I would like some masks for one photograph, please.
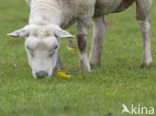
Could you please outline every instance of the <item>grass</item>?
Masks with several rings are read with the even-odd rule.
[[[18,38],[10,38],[6,36],[6,33],[11,32],[26,25],[28,21],[29,9],[23,0],[2,0],[0,6],[0,82],[0,116],[52,116],[107,116],[128,116],[128,114],[121,114],[122,108],[122,104],[129,106],[132,104],[150,107],[151,106],[156,108],[156,39],[155,28],[156,22],[156,9],[154,6],[156,2],[154,1],[151,11],[152,27],[152,32],[151,36],[152,42],[153,63],[151,67],[143,69],[139,69],[142,53],[142,41],[138,23],[135,19],[135,5],[123,13],[117,14],[112,14],[107,17],[107,21],[113,21],[114,25],[107,27],[107,35],[105,40],[102,58],[102,68],[94,68],[91,73],[85,72],[78,72],[74,74],[72,79],[68,80],[62,80],[56,75],[49,79],[48,78],[41,80],[34,80],[32,76],[31,70],[28,64],[26,53],[24,49],[24,39]],[[60,50],[64,66],[64,70],[71,71],[78,68],[79,58],[78,53],[73,54],[66,49],[68,39],[63,39]],[[76,25],[75,25],[68,30],[73,34],[76,35]],[[92,28],[89,35],[88,52],[91,44]]]

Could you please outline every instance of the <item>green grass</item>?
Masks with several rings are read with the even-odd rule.
[[[142,53],[142,41],[138,23],[135,19],[135,5],[123,13],[117,14],[112,14],[107,17],[107,21],[112,21],[116,24],[107,27],[107,35],[105,40],[102,58],[102,68],[94,68],[91,73],[85,72],[78,72],[74,74],[72,79],[68,80],[62,80],[56,74],[52,78],[48,78],[41,80],[34,80],[29,65],[28,65],[26,53],[24,49],[24,39],[18,38],[10,38],[6,36],[6,33],[11,32],[26,25],[28,21],[29,9],[24,0],[2,0],[0,4],[0,116],[57,116],[109,116],[110,113],[114,116],[129,116],[126,114],[121,114],[122,104],[124,104],[128,106],[132,104],[150,107],[151,106],[156,108],[156,38],[155,30],[156,32],[156,10],[154,1],[151,11],[152,27],[152,32],[151,36],[152,42],[153,63],[151,67],[143,69],[139,69]],[[64,70],[71,71],[78,68],[79,58],[78,53],[72,53],[67,50],[66,47],[68,40],[64,38],[60,50],[64,66]],[[73,34],[76,35],[76,26],[74,26],[68,30]],[[91,28],[88,45],[88,54],[91,43],[92,29]]]

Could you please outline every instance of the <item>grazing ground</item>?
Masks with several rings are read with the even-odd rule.
[[[152,27],[152,32],[151,36],[152,42],[153,63],[151,67],[143,69],[139,68],[142,55],[142,40],[137,21],[135,19],[135,5],[123,13],[117,14],[112,14],[106,17],[109,23],[107,29],[107,35],[105,40],[102,58],[102,64],[101,68],[94,68],[91,73],[87,72],[76,72],[70,80],[61,80],[57,75],[53,75],[53,77],[40,80],[34,80],[32,76],[31,70],[28,64],[26,53],[24,49],[24,39],[20,38],[10,38],[6,36],[6,33],[11,32],[26,25],[28,21],[29,9],[24,0],[2,0],[0,4],[0,116],[66,116],[129,116],[125,113],[121,114],[122,108],[122,104],[126,104],[129,108],[131,104],[149,107],[156,107],[156,32],[156,9],[154,1],[151,11]],[[68,40],[66,39],[62,39],[60,51],[64,65],[64,71],[72,71],[78,69],[79,58],[78,53],[73,53],[67,50],[66,47]],[[88,54],[90,49],[92,32],[92,28],[91,28],[89,37],[88,48]],[[68,30],[73,34],[76,35],[76,24]]]

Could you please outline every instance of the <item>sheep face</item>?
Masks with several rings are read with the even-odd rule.
[[[72,35],[67,32],[63,30],[59,27],[54,25],[29,25],[21,29],[7,35],[14,37],[24,37],[26,38],[25,43],[25,50],[26,48],[29,63],[32,69],[32,72],[35,79],[38,78],[46,77],[51,77],[54,67],[55,69],[57,59],[57,55],[60,43],[60,38],[73,37]]]

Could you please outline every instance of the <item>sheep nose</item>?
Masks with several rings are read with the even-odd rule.
[[[36,75],[38,78],[42,78],[47,76],[48,75],[47,72],[43,71],[40,71],[36,73]]]

